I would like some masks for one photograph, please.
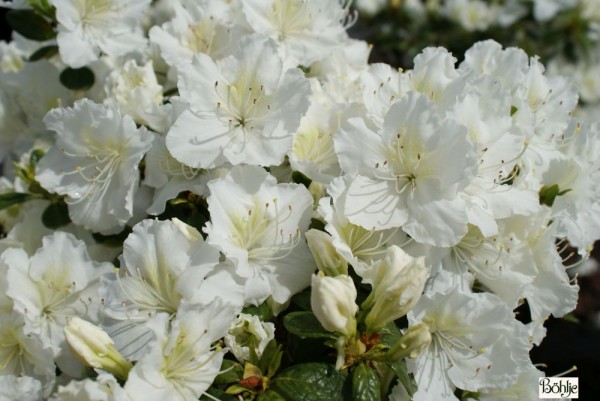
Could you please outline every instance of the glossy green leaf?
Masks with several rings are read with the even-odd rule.
[[[29,57],[29,61],[32,62],[37,61],[43,59],[47,59],[52,57],[57,54],[58,54],[58,46],[54,45],[48,45],[50,46],[45,46],[37,50]]]
[[[291,366],[272,379],[270,388],[280,394],[287,400],[294,401],[343,401],[342,389],[347,376],[346,372],[337,371],[333,365],[322,363],[308,363]]]
[[[259,362],[257,366],[262,371],[264,376],[268,377],[272,377],[280,367],[283,353],[281,345],[277,343],[277,341],[273,339],[268,343],[263,352]]]
[[[266,391],[266,392],[259,395],[256,399],[258,401],[286,401],[286,399],[279,394],[273,391],[269,390]]]
[[[303,338],[327,338],[334,339],[338,337],[333,333],[326,331],[313,313],[308,311],[301,311],[297,312],[293,312],[285,316],[283,320],[284,325],[289,332]]]
[[[213,383],[213,384],[217,385],[224,384],[236,383],[243,378],[243,374],[244,370],[243,366],[239,363],[235,361],[224,359],[221,366],[221,374],[217,375]]]
[[[556,185],[542,187],[539,192],[539,198],[540,204],[545,205],[551,207],[555,200],[556,196],[558,196],[560,191],[559,186],[555,184]]]
[[[31,194],[25,193],[5,193],[0,195],[0,210],[2,210],[12,206],[18,204],[25,202],[31,198]]]
[[[413,376],[410,374],[408,372],[405,361],[399,361],[399,362],[388,364],[388,365],[394,372],[399,381],[407,391],[410,396],[414,394],[417,389],[416,383]]]
[[[262,321],[268,321],[272,320],[274,316],[272,311],[270,307],[266,301],[261,304],[257,306],[253,305],[245,307],[242,311],[242,313],[253,315],[258,317]]]
[[[91,233],[95,241],[109,247],[122,247],[123,243],[128,236],[132,231],[131,227],[127,226],[119,233],[110,235],[103,235],[99,233]]]
[[[55,8],[51,5],[49,4],[48,0],[26,0],[26,1],[33,9],[39,13],[48,17],[51,19],[55,19]]]
[[[87,67],[77,68],[78,69],[71,68],[67,68],[62,71],[59,77],[61,84],[67,88],[73,90],[86,90],[93,86],[95,81],[95,77],[93,71]]]
[[[68,206],[63,202],[57,202],[49,205],[45,210],[42,215],[42,222],[47,228],[54,229],[67,225],[71,222],[68,211]]]
[[[365,363],[360,363],[354,370],[352,378],[352,401],[380,401],[381,399],[380,381],[376,371]]]
[[[50,23],[43,17],[32,10],[15,10],[17,9],[9,11],[6,15],[6,20],[12,29],[28,39],[36,41],[44,41],[52,39],[56,37],[56,33]]]

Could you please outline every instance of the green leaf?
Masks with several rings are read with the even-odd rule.
[[[56,37],[56,33],[50,23],[44,18],[32,10],[11,10],[6,15],[6,20],[12,29],[28,39],[36,41],[44,41],[52,39]]]
[[[301,184],[308,188],[312,181],[312,180],[299,171],[294,171],[291,176],[294,183]]]
[[[270,307],[266,301],[261,304],[257,306],[248,306],[242,309],[242,313],[253,315],[258,317],[262,321],[271,321],[274,317],[273,313]]]
[[[29,57],[29,61],[32,62],[37,61],[43,59],[48,59],[52,57],[57,54],[58,54],[58,46],[54,45],[48,45],[50,46],[45,46],[41,48],[36,51]]]
[[[283,321],[284,325],[289,332],[303,338],[323,338],[334,339],[338,337],[333,333],[326,331],[313,313],[308,311],[299,311],[290,313],[284,317]]]
[[[217,399],[221,401],[237,401],[238,399],[225,393],[225,392],[221,390],[211,386],[206,391],[200,398],[200,401],[213,401]],[[208,394],[213,397],[210,397],[206,394]]]
[[[347,376],[346,372],[338,372],[333,365],[322,363],[307,363],[291,366],[272,379],[270,388],[276,391],[288,400],[293,401],[343,401],[342,389]]]
[[[376,371],[367,365],[368,364],[360,363],[354,370],[352,380],[352,401],[380,401],[381,399],[380,381]]]
[[[550,207],[552,206],[556,197],[560,194],[559,186],[555,184],[556,185],[542,187],[539,192],[539,198],[540,204],[546,205]]]
[[[271,378],[276,372],[279,368],[281,364],[281,360],[283,354],[281,345],[277,343],[278,342],[274,339],[269,342],[265,348],[258,364],[258,368],[262,371],[264,376]]]
[[[295,305],[296,306],[301,310],[306,311],[311,311],[311,306],[310,301],[311,295],[311,291],[310,287],[294,295],[291,300],[291,304]]]
[[[18,204],[25,202],[32,198],[31,194],[25,193],[5,193],[0,195],[0,210],[2,210],[12,206]]]
[[[562,320],[573,323],[581,323],[581,321],[573,313],[569,313],[561,317]]]
[[[394,322],[390,322],[378,333],[381,334],[380,342],[389,348],[393,347],[400,339],[402,336],[401,332]]]
[[[270,390],[268,390],[264,393],[260,394],[256,400],[259,401],[286,401],[286,399],[282,397],[282,396],[275,392]]]
[[[413,376],[409,374],[404,360],[394,363],[387,364],[394,372],[399,381],[403,386],[411,397],[416,392],[417,388],[416,383]]]
[[[47,0],[26,0],[27,3],[35,10],[39,13],[48,17],[51,19],[55,19],[55,8],[51,5],[49,4]]]
[[[221,366],[221,374],[217,375],[214,381],[214,385],[225,384],[236,383],[243,378],[244,369],[242,365],[235,361],[224,359]]]
[[[59,77],[61,84],[67,88],[73,90],[86,90],[93,86],[95,79],[94,72],[93,74],[92,70],[86,67],[85,67],[75,69],[73,68],[67,68],[62,71]]]
[[[65,225],[69,224],[71,220],[68,213],[68,207],[66,203],[62,202],[51,203],[45,210],[42,215],[42,221],[44,225],[48,228],[52,229],[56,229]]]
[[[99,233],[92,233],[92,237],[93,237],[95,241],[109,247],[122,247],[123,243],[128,236],[132,231],[131,227],[127,226],[118,234],[107,235],[103,235]]]

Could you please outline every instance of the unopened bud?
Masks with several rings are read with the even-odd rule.
[[[386,354],[386,359],[390,362],[397,362],[406,357],[414,359],[419,356],[422,351],[431,343],[432,339],[429,327],[426,323],[422,322],[408,328],[400,339]]]
[[[309,248],[312,253],[317,265],[318,269],[328,276],[348,275],[348,264],[337,252],[332,243],[332,237],[328,234],[322,231],[311,229],[306,232],[305,234]]]
[[[348,276],[342,275],[334,277],[323,276],[323,272],[312,276],[311,307],[315,315],[321,324],[327,331],[339,333],[347,338],[354,336],[356,332],[356,322],[355,315],[358,311],[358,307],[355,302],[357,296],[357,292],[352,279]]]
[[[428,273],[423,257],[414,258],[397,246],[390,246],[387,251],[386,257],[374,267],[373,290],[363,305],[363,309],[370,310],[365,321],[369,332],[375,332],[382,328],[389,322],[406,315],[419,299],[423,291],[425,283],[428,277]]]
[[[77,317],[72,317],[64,330],[65,337],[67,342],[75,354],[82,362],[91,367],[104,370],[112,374],[121,379],[126,380],[129,372],[133,366],[132,363],[125,359],[114,346],[114,342],[104,330],[93,324]]]

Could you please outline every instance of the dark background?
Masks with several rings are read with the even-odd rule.
[[[587,400],[594,401],[600,399],[600,331],[598,322],[600,322],[600,271],[590,276],[579,278],[580,292],[579,304],[573,315],[580,321],[577,323],[563,319],[550,318],[546,323],[547,335],[540,347],[535,347],[531,352],[532,361],[536,364],[543,364],[548,366],[539,368],[546,371],[547,376],[551,376],[567,370],[576,365],[578,370],[566,376],[578,376],[580,383],[580,400]],[[10,29],[5,21],[6,9],[0,8],[0,39],[10,41]],[[594,253],[595,260],[600,260],[600,247],[598,243]],[[524,311],[525,316],[528,311]]]

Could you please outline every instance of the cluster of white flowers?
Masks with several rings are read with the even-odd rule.
[[[450,44],[454,41],[461,43],[470,41],[469,36],[480,37],[482,33],[489,37],[499,37],[512,43],[519,43],[524,47],[536,47],[536,39],[541,47],[546,48],[543,55],[545,64],[555,73],[571,76],[578,88],[581,102],[575,112],[583,121],[594,122],[600,109],[600,26],[600,2],[596,0],[399,0],[356,0],[356,6],[362,14],[367,17],[392,11],[401,13],[425,33],[438,24],[440,18],[458,30],[450,31],[440,42]],[[418,28],[409,33],[419,38]]]
[[[224,357],[243,364],[260,357],[279,327],[242,312],[248,306],[268,305],[273,315],[284,314],[293,295],[312,286],[311,306],[322,327],[336,337],[337,369],[349,369],[377,351],[378,333],[393,321],[408,316],[402,340],[390,348],[386,357],[406,363],[417,384],[414,401],[457,400],[456,389],[487,395],[518,393],[528,379],[539,375],[527,352],[545,336],[544,319],[569,313],[576,306],[578,287],[569,278],[563,261],[585,260],[600,232],[600,124],[580,123],[572,116],[578,101],[576,87],[564,77],[547,75],[538,59],[491,41],[474,44],[461,64],[444,48],[425,48],[409,72],[367,62],[370,46],[350,38],[345,30],[355,17],[346,2],[311,0],[181,0],[175,1],[53,0],[57,38],[35,43],[19,36],[0,47],[0,138],[4,175],[0,195],[23,195],[27,202],[2,209],[0,219],[5,234],[0,243],[0,377],[6,392],[27,400],[194,401],[207,391],[221,370]],[[175,218],[161,219],[170,201],[188,198],[203,206],[206,219],[196,228]],[[71,91],[60,84],[61,70],[85,67],[96,77],[91,87]],[[49,229],[48,214],[63,204],[70,220]],[[43,46],[56,46],[58,51],[39,61],[25,61]],[[532,322],[520,323],[512,311],[526,302]],[[400,384],[390,392],[390,399],[403,400],[407,390]],[[445,7],[451,15],[468,1],[448,1]],[[369,295],[357,305],[358,283]],[[13,1],[9,6],[28,9],[28,5]],[[104,238],[120,238],[111,247]]]

